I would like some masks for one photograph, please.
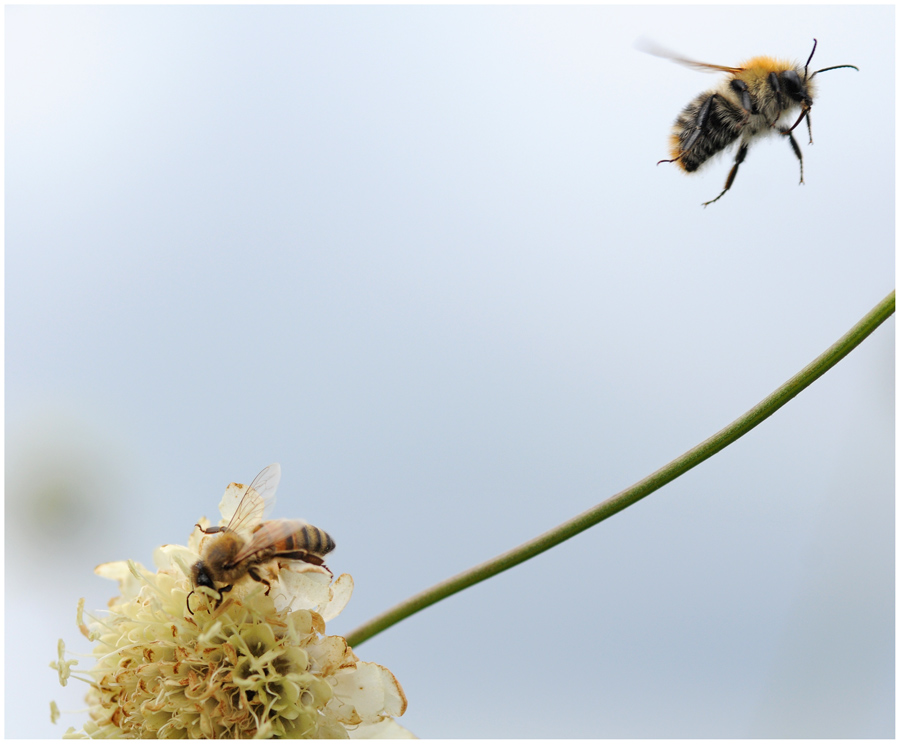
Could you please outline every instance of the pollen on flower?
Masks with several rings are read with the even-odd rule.
[[[78,627],[94,643],[95,666],[87,674],[90,719],[81,731],[67,730],[65,737],[116,738],[313,738],[408,737],[412,735],[392,720],[405,712],[406,699],[400,684],[386,668],[359,660],[342,637],[325,635],[325,623],[340,612],[352,592],[352,578],[345,573],[333,581],[329,572],[296,570],[293,561],[274,567],[269,595],[263,585],[247,577],[219,599],[195,590],[189,611],[187,601],[192,589],[190,568],[199,559],[197,529],[188,546],[162,546],[153,556],[159,570],[153,572],[132,561],[103,564],[96,569],[97,574],[118,581],[120,596],[110,601],[108,614],[94,619],[78,608]],[[74,661],[65,661],[65,646],[60,640],[58,661],[52,664],[65,685]]]

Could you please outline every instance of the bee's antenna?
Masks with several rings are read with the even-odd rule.
[[[821,72],[837,69],[846,68],[852,68],[859,72],[859,68],[853,65],[837,65],[839,66],[834,66],[826,68],[821,69],[814,72],[810,79],[816,75]]]
[[[804,69],[804,75],[805,79],[812,79],[816,75],[821,72],[845,68],[851,68],[859,71],[859,68],[854,65],[841,65],[824,68],[816,71],[810,76],[807,78],[808,72],[808,67],[814,54],[817,44],[817,40],[814,39],[813,49],[808,59]]]
[[[804,78],[805,80],[809,79],[808,74],[808,67],[815,52],[817,45],[817,39],[814,38],[814,42],[812,50],[810,55],[805,65],[804,70]]]

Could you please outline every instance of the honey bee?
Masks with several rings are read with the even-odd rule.
[[[809,74],[808,68],[817,46],[816,39],[805,65],[765,56],[754,57],[736,68],[698,62],[676,55],[645,42],[638,45],[645,51],[703,71],[722,71],[729,75],[718,88],[702,93],[686,106],[676,120],[670,138],[670,158],[657,163],[677,163],[687,174],[696,171],[715,155],[739,140],[736,156],[722,192],[712,200],[704,203],[704,207],[718,200],[732,187],[740,164],[745,160],[751,141],[776,131],[787,138],[800,165],[800,184],[804,184],[802,152],[792,133],[805,117],[812,145],[810,112],[815,94],[814,77],[821,72],[843,68],[859,69],[853,65],[840,65],[821,69]],[[788,127],[782,118],[789,116],[799,108],[800,113],[794,124]]]
[[[324,566],[323,557],[335,548],[335,542],[326,532],[302,520],[279,519],[263,521],[262,517],[273,505],[281,473],[279,464],[274,463],[261,471],[246,489],[232,517],[226,526],[205,528],[195,525],[207,535],[218,534],[217,538],[205,541],[201,548],[201,558],[193,566],[191,571],[194,587],[203,586],[218,592],[221,597],[246,575],[265,585],[267,595],[272,586],[258,571],[262,565],[277,558],[300,561],[317,566]],[[192,613],[188,594],[188,611]]]

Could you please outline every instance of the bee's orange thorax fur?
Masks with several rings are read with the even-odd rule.
[[[762,77],[764,78],[773,72],[778,73],[793,69],[797,69],[798,65],[795,62],[768,56],[760,56],[749,59],[738,66],[742,70],[733,76],[748,81],[751,78]]]

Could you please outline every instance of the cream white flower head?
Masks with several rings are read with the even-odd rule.
[[[354,583],[347,573],[333,580],[327,569],[294,561],[272,561],[265,566],[270,589],[246,576],[229,593],[214,597],[209,589],[193,593],[190,611],[186,600],[192,591],[191,568],[200,558],[202,540],[211,538],[195,528],[186,546],[166,545],[154,551],[155,573],[132,561],[109,562],[96,568],[96,574],[118,581],[120,596],[110,601],[108,616],[85,625],[79,605],[79,627],[95,645],[96,667],[80,677],[89,683],[90,720],[81,731],[68,730],[67,737],[161,738],[406,738],[412,735],[392,719],[404,713],[407,702],[400,684],[386,667],[359,660],[342,637],[325,635],[325,623],[338,615],[350,599]],[[231,483],[221,504],[224,524],[230,519],[229,502],[242,487]],[[60,660],[54,663],[63,684],[72,673],[60,641]]]

